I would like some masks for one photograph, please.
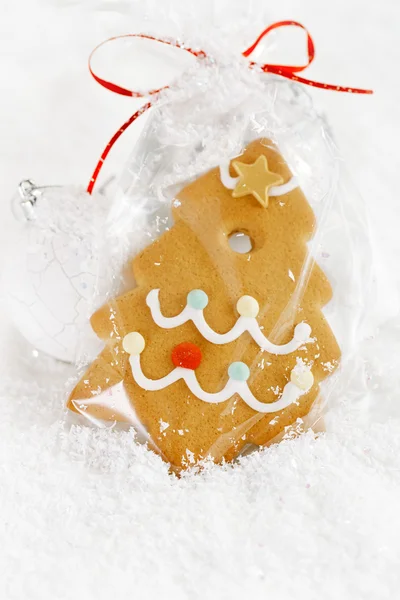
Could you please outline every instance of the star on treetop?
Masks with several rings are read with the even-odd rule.
[[[239,176],[239,180],[232,193],[233,198],[237,198],[252,194],[264,208],[268,208],[268,189],[273,186],[283,183],[283,177],[268,170],[268,164],[265,155],[260,155],[253,164],[248,164],[237,161],[233,161],[232,165],[236,172]]]

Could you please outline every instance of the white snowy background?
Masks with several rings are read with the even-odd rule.
[[[29,176],[41,183],[85,184],[106,141],[139,103],[106,92],[89,77],[86,62],[90,49],[110,35],[158,28],[159,33],[200,38],[218,38],[239,53],[268,22],[289,18],[301,21],[311,30],[317,47],[316,62],[305,75],[313,79],[376,89],[372,98],[312,90],[315,102],[327,116],[351,176],[369,208],[376,242],[380,296],[376,309],[383,324],[364,348],[374,394],[354,406],[347,397],[330,411],[328,432],[315,439],[311,433],[254,454],[230,468],[215,467],[198,476],[171,477],[163,461],[133,441],[132,433],[76,428],[64,425],[64,382],[70,371],[40,357],[36,361],[9,323],[2,304],[0,315],[2,364],[0,370],[0,594],[1,600],[117,600],[147,598],[216,600],[243,598],[381,600],[400,597],[400,320],[397,315],[400,249],[399,154],[399,119],[400,9],[397,1],[341,0],[329,3],[318,0],[247,1],[97,0],[2,0],[0,11],[0,123],[1,239],[0,270],[12,253],[14,230],[8,203],[20,179]],[[134,125],[111,155],[104,177],[121,168],[137,136]],[[303,49],[297,35],[284,51],[293,61]]]

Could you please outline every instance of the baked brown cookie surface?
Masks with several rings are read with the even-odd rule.
[[[265,444],[309,411],[319,394],[319,385],[338,365],[341,351],[321,310],[333,294],[328,280],[308,252],[307,243],[312,239],[316,224],[313,212],[282,157],[270,141],[262,139],[251,143],[226,169],[215,168],[184,188],[173,203],[174,226],[134,258],[133,267],[137,287],[113,300],[93,315],[91,322],[96,333],[106,344],[105,349],[89,368],[70,396],[68,407],[91,417],[109,421],[131,421],[115,402],[104,400],[104,391],[122,384],[133,412],[146,430],[153,447],[175,467],[182,468],[210,456],[216,461],[233,459],[248,443]],[[228,238],[237,231],[249,236],[252,246],[250,251],[241,254],[232,249]]]

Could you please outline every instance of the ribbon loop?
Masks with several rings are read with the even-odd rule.
[[[308,68],[314,59],[315,55],[315,47],[311,36],[306,27],[296,21],[280,21],[282,22],[273,23],[264,30],[260,34],[253,44],[242,53],[244,57],[248,58],[252,54],[264,37],[274,30],[279,28],[292,26],[300,28],[306,32],[307,40],[308,62],[304,65],[297,66],[283,65],[261,65],[261,67],[269,67],[272,69],[279,69],[284,70],[288,73],[292,73],[300,72]],[[254,65],[258,63],[252,62],[250,63]]]
[[[89,70],[92,76],[100,85],[108,90],[120,95],[133,97],[137,98],[150,96],[158,93],[162,90],[166,89],[170,86],[168,85],[155,89],[149,90],[142,92],[128,89],[102,78],[95,73],[92,66],[92,58],[99,49],[107,44],[121,39],[132,38],[136,38],[145,39],[171,46],[181,49],[191,54],[197,58],[206,58],[206,53],[202,50],[195,50],[184,45],[177,41],[155,37],[145,34],[138,33],[140,34],[128,34],[112,37],[100,43],[90,54],[88,64]]]

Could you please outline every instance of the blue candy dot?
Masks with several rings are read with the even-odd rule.
[[[201,290],[197,289],[189,292],[187,298],[187,302],[189,306],[193,308],[202,310],[207,306],[208,302],[208,297],[206,293]]]
[[[245,381],[249,378],[250,374],[250,370],[248,366],[242,362],[234,362],[229,366],[228,371],[229,378],[240,381]]]

